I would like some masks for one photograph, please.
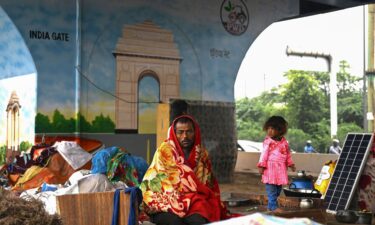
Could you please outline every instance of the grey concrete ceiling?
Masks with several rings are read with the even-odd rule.
[[[353,7],[363,5],[374,3],[375,3],[375,0],[300,0],[300,16],[304,16],[317,14],[327,12]]]

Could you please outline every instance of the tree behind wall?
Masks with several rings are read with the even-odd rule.
[[[256,141],[263,141],[265,133],[262,130],[263,123],[270,115],[280,115],[285,117],[289,123],[289,130],[287,135],[291,148],[302,153],[306,140],[311,139],[315,148],[322,152],[326,152],[331,143],[330,131],[329,112],[330,89],[329,88],[329,74],[326,72],[291,70],[284,75],[289,79],[287,83],[268,92],[264,92],[260,96],[250,99],[246,98],[236,101],[236,121],[237,125],[238,139],[246,139]],[[362,98],[362,91],[359,84],[361,80],[347,72],[349,66],[346,61],[340,61],[340,69],[337,74],[338,88],[338,129],[337,138],[343,142],[348,132],[363,132],[362,124],[363,116],[362,109],[363,105]]]

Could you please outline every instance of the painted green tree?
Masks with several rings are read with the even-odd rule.
[[[67,133],[80,132],[103,133],[113,133],[115,128],[115,124],[114,123],[109,116],[105,116],[101,114],[95,117],[91,123],[79,112],[77,116],[77,119],[73,118],[68,119],[56,109],[52,116],[52,120],[47,116],[40,113],[37,113],[35,120],[35,133]]]

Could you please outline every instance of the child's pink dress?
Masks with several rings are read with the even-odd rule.
[[[288,184],[288,180],[287,167],[294,164],[291,157],[291,154],[288,143],[284,137],[279,141],[274,140],[267,136],[263,143],[263,150],[260,157],[257,167],[263,167],[265,168],[264,172],[262,176],[262,181],[263,183],[279,185],[284,185]]]

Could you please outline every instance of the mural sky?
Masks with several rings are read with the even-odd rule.
[[[0,6],[0,91],[0,146],[5,145],[7,134],[7,106],[12,93],[15,92],[19,98],[19,102],[21,106],[19,114],[20,128],[20,140],[32,142],[33,140],[35,122],[34,122],[36,107],[36,76],[34,63],[30,53],[22,37],[16,27],[3,9]]]
[[[81,112],[89,121],[101,114],[114,118],[116,77],[114,52],[117,41],[121,36],[124,26],[137,24],[150,20],[163,29],[171,31],[182,58],[180,66],[180,98],[195,100],[234,102],[234,84],[239,67],[246,52],[254,38],[263,30],[265,25],[285,15],[292,15],[293,7],[284,3],[289,1],[269,2],[260,4],[256,1],[237,0],[209,1],[204,2],[196,1],[191,2],[183,1],[115,0],[109,1],[89,0],[63,2],[55,0],[14,1],[10,0],[0,0],[0,5],[17,28],[31,53],[37,75],[37,111],[50,117],[57,108],[67,118],[74,117],[77,112]],[[225,26],[232,17],[246,25],[238,35],[229,32]],[[277,6],[278,10],[266,19],[259,20],[261,13]],[[15,62],[21,57],[12,55],[11,61]],[[33,63],[24,68],[33,68]]]

